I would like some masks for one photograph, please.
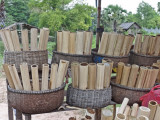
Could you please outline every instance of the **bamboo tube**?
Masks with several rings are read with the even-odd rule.
[[[151,76],[152,79],[149,85],[149,87],[153,87],[155,83],[159,72],[159,68],[157,67],[153,67],[153,74]]]
[[[14,50],[13,40],[12,39],[10,30],[6,30],[4,31],[7,42],[8,43],[9,51],[14,51],[15,49]]]
[[[85,48],[86,36],[87,31],[83,31],[83,54],[85,50]]]
[[[126,120],[126,116],[124,114],[118,113],[116,116],[115,120]]]
[[[155,115],[154,120],[159,120],[160,116],[160,104],[158,104],[157,107]]]
[[[134,103],[132,109],[131,116],[133,117],[137,117],[138,110],[139,106],[137,103]]]
[[[134,49],[133,49],[135,53],[140,53],[141,49],[142,35],[143,34],[137,34],[136,37]]]
[[[3,64],[3,68],[7,79],[10,87],[14,89],[15,89],[15,84],[14,86],[13,80],[10,73],[8,66],[10,65],[7,64]]]
[[[103,88],[104,84],[103,86],[104,82],[104,77],[105,65],[102,63],[97,63],[97,78],[96,85],[96,89],[103,89]]]
[[[121,81],[123,70],[125,64],[123,62],[119,62],[118,65],[117,73],[116,78],[116,83],[119,84],[121,83]]]
[[[44,90],[48,90],[48,79],[49,69],[49,65],[47,64],[43,64],[42,68],[43,66],[42,71],[42,83],[41,90],[43,91]]]
[[[140,116],[136,119],[139,120],[149,120],[149,118],[145,116]]]
[[[15,86],[16,90],[23,90],[23,88],[21,84],[20,77],[19,79],[18,73],[14,64],[12,65],[10,65],[8,66],[10,74],[11,74],[12,79]]]
[[[92,53],[90,52],[91,50],[92,39],[93,33],[91,32],[86,32],[85,42],[84,51],[85,56],[86,55],[90,55]]]
[[[107,55],[113,56],[115,47],[116,45],[118,35],[116,34],[111,34],[111,36],[108,42],[109,46],[108,48]]]
[[[150,67],[148,70],[144,84],[143,88],[149,88],[149,87],[151,83],[152,76],[153,72],[153,69]]]
[[[111,59],[103,58],[102,61],[102,63],[106,63],[110,64],[110,74],[112,74],[113,65],[114,63]]]
[[[158,56],[160,53],[160,46],[159,48],[160,44],[160,35],[158,35],[156,36],[156,40],[155,51],[154,56]]]
[[[145,35],[144,38],[142,45],[141,54],[146,55],[147,53],[147,49],[150,37],[151,36]]]
[[[66,63],[65,72],[63,78],[64,79],[67,73],[69,64],[69,61],[65,60],[63,60],[61,59],[59,64],[62,63]]]
[[[129,35],[127,36],[125,36],[123,45],[121,51],[120,56],[122,56],[126,55],[128,47],[128,45],[130,41],[129,42],[130,36]]]
[[[150,36],[151,42],[151,44],[150,45],[148,54],[151,55],[153,55],[155,51],[153,50],[155,50],[156,38],[157,37],[152,36],[151,38]]]
[[[72,79],[72,85],[74,88],[78,88],[79,76],[79,62],[72,62],[71,65]]]
[[[109,33],[105,32],[103,32],[101,40],[100,45],[98,52],[100,54],[105,54],[107,44],[109,35]]]
[[[154,120],[156,111],[157,109],[158,103],[156,101],[150,100],[152,101],[149,101],[148,107],[151,111],[150,112],[149,120]]]
[[[130,51],[133,44],[134,38],[134,36],[133,35],[129,35],[130,38],[128,43],[126,55],[128,55]]]
[[[38,50],[37,45],[38,45],[37,42],[38,30],[35,28],[31,28],[31,51],[37,51]]]
[[[21,73],[23,86],[24,90],[29,91],[31,91],[31,87],[29,75],[28,64],[26,63],[22,63],[20,66]]]
[[[98,76],[96,75],[97,73],[96,74],[97,70],[96,72],[97,67],[95,63],[90,63],[88,66],[88,87],[86,88],[91,89],[95,89],[96,78]]]
[[[149,117],[150,115],[150,109],[146,107],[142,106],[140,106],[138,112],[138,116],[137,114],[138,118],[140,116],[144,116]]]
[[[66,74],[67,70],[68,66],[67,68],[68,64],[68,61],[62,60],[61,62],[60,60],[58,71],[57,77],[56,88],[60,87],[63,83],[64,82],[64,78]]]
[[[69,31],[62,31],[62,37],[63,35],[62,40],[62,44],[63,42],[62,47],[62,52],[64,53],[68,53],[69,51],[69,43],[70,45],[69,41],[70,33]]]
[[[124,98],[124,99],[119,109],[118,113],[119,113],[123,114],[127,105],[129,101],[129,99],[128,98]]]
[[[31,64],[32,77],[32,81],[33,91],[40,91],[39,80],[38,69],[38,65],[34,65],[36,64],[32,65]]]
[[[104,76],[104,88],[108,88],[110,86],[111,76],[111,69],[110,71],[111,67],[109,63],[104,63],[105,67]]]
[[[133,64],[131,68],[131,69],[128,82],[127,86],[130,87],[135,87],[136,82],[139,69],[139,66],[134,64]]]
[[[82,89],[87,89],[88,77],[88,63],[81,63],[79,69],[79,76],[80,74],[79,79],[80,77],[79,82],[79,88]]]
[[[44,29],[40,29],[40,34],[38,47],[39,50],[43,50],[43,48],[45,37],[45,30]]]
[[[76,33],[70,33],[69,44],[69,53],[71,54],[75,54],[75,51],[76,47],[75,49],[76,43]]]
[[[42,28],[45,30],[45,34],[44,41],[43,50],[46,50],[47,48],[48,43],[49,35],[50,32],[48,28]]]
[[[13,39],[12,43],[13,41],[13,44],[15,51],[21,51],[19,39],[17,32],[17,30],[13,30],[15,31],[11,31],[12,41]]]
[[[124,111],[124,115],[126,116],[127,120],[128,120],[128,116],[130,116],[131,109],[130,106],[127,105]]]
[[[76,40],[76,54],[83,54],[83,50],[84,40],[84,35],[83,31],[77,31]]]
[[[113,120],[113,114],[110,110],[104,109],[103,108],[101,116],[101,120]]]
[[[57,76],[58,64],[52,64],[51,67],[50,81],[50,89],[55,89],[56,87]]]
[[[0,35],[4,45],[6,51],[9,51],[9,46],[5,35],[4,30],[0,30]]]
[[[121,80],[121,85],[127,86],[129,76],[131,68],[131,65],[127,64],[129,65],[126,65],[124,66]]]
[[[29,30],[25,29],[21,31],[22,39],[23,52],[24,51],[29,51],[29,44],[28,31]]]
[[[108,33],[108,38],[106,47],[105,52],[106,56],[107,55],[109,47],[109,42],[111,37],[111,33]]]
[[[114,51],[114,56],[120,56],[120,52],[122,48],[124,41],[125,36],[120,34],[119,34],[117,39],[117,43]]]
[[[140,72],[136,83],[136,88],[143,88],[146,77],[148,70],[148,68],[146,67],[141,66],[140,68]]]
[[[160,83],[160,65],[157,61],[157,63],[153,63],[154,68],[155,67],[158,67],[159,69],[159,71],[156,82],[159,83]]]
[[[57,31],[57,51],[60,52],[62,51],[62,43],[63,45],[62,40],[63,35],[62,37],[62,31]],[[70,39],[71,39],[71,38],[70,37]]]
[[[147,55],[150,55],[151,48],[153,39],[152,40],[152,36],[149,37],[149,38],[147,50]]]

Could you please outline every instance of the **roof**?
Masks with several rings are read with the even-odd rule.
[[[140,26],[135,22],[131,22],[129,23],[122,23],[119,27],[123,29],[124,30],[126,30],[130,29],[131,26],[135,24],[137,26],[140,28],[142,27]]]

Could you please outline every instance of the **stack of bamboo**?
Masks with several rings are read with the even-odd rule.
[[[110,85],[111,76],[113,64],[113,62],[104,61],[104,63],[96,63],[98,64],[92,63],[82,63],[74,62],[71,64],[72,80],[72,86],[75,88],[84,89],[82,90],[87,89],[99,89],[108,88]]]
[[[89,55],[91,54],[91,50],[92,44],[93,34],[92,32],[82,31],[78,31],[75,33],[73,33],[69,31],[58,31],[57,34],[57,51],[60,52],[72,54]]]
[[[31,40],[29,40],[28,31],[27,29],[22,30],[21,33],[22,43],[22,47],[23,51],[30,51],[28,50],[34,51],[41,50],[45,50],[47,49],[47,45],[49,36],[49,30],[48,28],[44,28],[40,30],[40,34],[39,43],[38,42],[38,30],[36,28],[32,28],[30,32],[30,36]],[[13,30],[13,31],[6,29],[0,31],[0,35],[4,44],[5,50],[8,51],[21,51],[21,45],[17,31],[18,30]],[[29,43],[29,41],[30,41],[32,42]],[[30,47],[29,45],[30,44]]]
[[[99,54],[103,54],[111,56],[124,56],[129,54],[131,48],[133,43],[134,37],[130,35],[126,35],[126,36],[121,34],[111,33],[103,32],[101,41],[100,46],[98,52]]]
[[[28,67],[27,63],[22,63],[20,66],[22,81],[22,85],[21,83],[20,76],[19,76],[16,68],[14,64],[12,65],[4,64],[3,67],[7,79],[10,87],[17,90],[36,91],[41,91],[50,89],[54,89],[59,87],[64,83],[64,79],[67,71],[69,62],[64,60],[60,60],[59,66],[58,68],[58,64],[53,64],[51,65],[50,82],[49,79],[49,65],[47,64],[43,64],[42,74],[42,79],[40,83],[40,81],[38,71],[38,65],[33,65],[31,66],[32,74],[32,83],[29,74]]]
[[[133,64],[134,65],[127,64],[126,66],[123,62],[119,62],[118,65],[118,67],[116,79],[116,83],[119,84],[130,87],[135,88],[150,88],[154,86],[159,70],[157,67],[143,67],[145,66],[138,67],[140,66]]]
[[[160,83],[160,60],[157,60],[157,63],[153,63],[154,68],[155,67],[158,67],[159,68],[159,72],[157,77],[157,81],[155,82]]]
[[[155,37],[156,36],[151,36],[145,35],[143,39],[142,34],[137,34],[136,36],[135,45],[133,50],[136,54],[137,53],[144,55],[156,56],[160,56],[160,46],[159,48],[160,44],[160,35],[158,35]]]

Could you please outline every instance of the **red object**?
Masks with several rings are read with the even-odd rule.
[[[140,99],[142,102],[142,106],[148,107],[148,104],[150,100],[154,100],[155,101],[159,104],[160,104],[160,85],[156,85],[158,86],[153,87],[150,92],[141,97]]]

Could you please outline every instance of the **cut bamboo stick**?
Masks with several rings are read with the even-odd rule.
[[[20,66],[21,73],[23,86],[24,90],[29,91],[31,91],[31,87],[29,75],[28,64],[26,63],[22,63]]]
[[[79,78],[80,78],[79,81],[79,88],[82,89],[87,89],[88,77],[88,63],[82,63],[80,64],[79,75],[80,75]]]
[[[38,30],[35,28],[31,28],[31,51],[37,51],[38,50],[37,45],[38,45],[37,41],[38,35]]]
[[[136,103],[134,103],[132,109],[131,116],[133,117],[137,117],[139,105]]]
[[[145,35],[144,38],[142,45],[141,54],[146,55],[147,53],[147,49],[150,37],[151,36]]]
[[[139,108],[137,117],[142,116],[144,116],[149,117],[150,115],[150,109],[146,107],[142,106],[139,107]]]
[[[126,116],[124,114],[118,113],[115,118],[115,120],[126,120]]]
[[[78,88],[79,76],[79,62],[72,62],[71,65],[72,79],[72,85],[74,88]]]
[[[88,87],[86,88],[91,89],[95,89],[96,80],[97,74],[96,76],[97,72],[97,70],[96,72],[97,67],[95,63],[90,63],[88,66]]]
[[[21,84],[20,77],[19,79],[18,73],[14,64],[12,65],[10,65],[8,66],[10,74],[11,74],[12,79],[15,86],[16,90],[23,90],[23,88]]]
[[[28,31],[29,30],[25,29],[21,31],[22,41],[23,51],[29,51],[29,44]]]
[[[129,99],[128,98],[124,98],[124,99],[119,109],[118,113],[123,114],[127,105],[129,101]]]
[[[105,54],[107,44],[109,35],[109,33],[105,32],[103,32],[101,40],[100,45],[98,52],[100,54]]]
[[[104,76],[104,88],[108,88],[110,86],[111,76],[111,67],[109,63],[104,63],[105,67]]]
[[[10,30],[6,30],[4,31],[5,35],[9,48],[10,51],[14,51],[15,49],[14,50],[13,40],[12,39]]]
[[[154,120],[159,120],[160,116],[160,104],[158,105],[157,106],[157,107],[155,115]]]
[[[127,64],[129,65],[126,65],[124,66],[121,80],[121,85],[127,86],[129,76],[131,68],[131,65]]]
[[[143,88],[146,77],[148,70],[148,68],[146,67],[141,66],[140,68],[140,72],[136,83],[136,88]]]
[[[107,55],[113,56],[115,47],[116,45],[118,35],[116,34],[111,34],[111,36],[108,42],[109,46],[108,48]]]
[[[122,56],[126,55],[128,47],[128,45],[130,41],[129,38],[130,40],[130,36],[128,35],[129,36],[125,36],[123,45],[121,51],[120,56]]]
[[[130,51],[133,44],[134,38],[134,36],[133,35],[129,35],[130,38],[128,43],[126,55],[128,55]]]
[[[117,43],[114,51],[114,56],[120,56],[120,52],[122,48],[124,41],[125,36],[120,34],[119,34],[117,39]]]
[[[109,42],[111,37],[111,33],[108,33],[108,38],[106,47],[105,54],[107,55],[109,48]]]
[[[130,106],[127,105],[124,111],[124,115],[125,115],[127,119],[130,114],[131,110]]]
[[[149,101],[148,108],[150,109],[150,113],[149,120],[154,120],[157,108],[158,104],[157,102],[152,100],[153,101]]]
[[[84,32],[82,31],[77,31],[76,40],[76,54],[83,54],[84,42]]]
[[[140,116],[136,119],[139,120],[149,120],[149,118],[145,116]]]
[[[134,49],[133,49],[135,53],[140,53],[141,49],[142,35],[143,34],[137,34],[136,37]]]
[[[149,88],[149,87],[151,83],[153,71],[152,67],[149,67],[146,77],[143,88]]]
[[[76,47],[75,49],[76,43],[76,33],[70,33],[69,46],[69,53],[71,54],[75,54],[76,52],[75,51]]]
[[[10,87],[14,89],[15,89],[15,84],[14,86],[13,80],[8,67],[10,65],[6,64],[3,64],[3,68],[7,79]]]
[[[151,35],[149,38],[148,45],[147,50],[148,48],[147,53],[147,55],[150,55],[151,48],[153,40]]]
[[[92,53],[90,52],[91,50],[92,39],[93,33],[92,32],[86,32],[85,39],[84,53],[86,55],[90,55]]]
[[[43,64],[42,68],[43,66],[42,71],[42,83],[41,90],[43,91],[44,90],[48,90],[48,79],[49,69],[49,65],[47,64]]]
[[[155,67],[158,67],[159,69],[159,71],[156,82],[159,83],[160,83],[160,65],[157,61],[157,63],[153,63],[154,68]]]
[[[158,56],[160,53],[160,46],[159,48],[160,44],[160,35],[158,35],[156,36],[156,40],[155,51],[154,56]]]
[[[13,39],[12,43],[13,41],[13,44],[15,51],[21,51],[21,49],[19,39],[17,32],[17,30],[13,30],[15,31],[11,31],[12,41]]]
[[[63,78],[64,79],[67,73],[69,64],[69,61],[65,60],[62,60],[61,58],[60,63],[66,63],[65,72]]]
[[[70,42],[69,44],[70,32],[68,31],[62,31],[62,36],[63,34],[62,40],[62,44],[63,42],[62,47],[62,52],[64,53],[68,53],[69,51],[69,46]]]
[[[50,81],[50,89],[55,89],[56,87],[57,76],[58,64],[52,64],[51,67]]]
[[[39,50],[43,50],[44,43],[45,39],[45,30],[44,29],[40,29],[40,34],[38,48]]]
[[[148,54],[151,55],[153,55],[155,51],[154,52],[156,43],[156,37],[154,36],[152,36],[150,37],[151,41],[151,45],[150,45]]]
[[[136,82],[139,69],[139,66],[134,64],[133,64],[131,68],[131,69],[128,82],[127,86],[130,87],[135,87]]]
[[[0,30],[0,35],[4,45],[6,51],[10,51],[7,39],[5,35],[4,30]]]
[[[57,51],[60,52],[62,51],[62,43],[63,45],[62,41],[63,37],[62,35],[62,31],[57,31]],[[70,39],[71,39],[71,38],[70,37]]]
[[[48,28],[42,28],[45,30],[45,34],[44,41],[43,50],[46,50],[47,48],[48,43],[49,35],[50,32]]]
[[[113,114],[110,110],[104,109],[103,108],[101,116],[101,120],[113,120]]]
[[[104,77],[105,65],[102,63],[97,63],[97,76],[96,85],[96,89],[103,89],[103,88],[104,84],[103,86],[104,82]]]
[[[153,67],[153,74],[151,76],[152,79],[149,85],[150,88],[153,87],[156,81],[159,71],[159,67]]]
[[[102,61],[102,63],[106,63],[110,64],[110,74],[112,74],[113,65],[114,63],[111,59],[103,58]]]
[[[116,83],[119,84],[121,83],[121,81],[123,70],[125,64],[123,62],[119,62],[118,65],[117,73],[116,78]]]
[[[36,64],[32,65],[31,64],[32,77],[32,81],[33,91],[40,91],[39,80],[38,67],[38,65],[34,65]]]

